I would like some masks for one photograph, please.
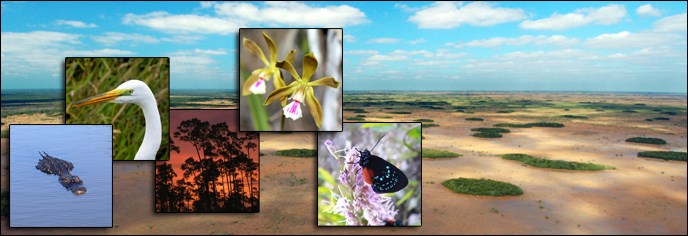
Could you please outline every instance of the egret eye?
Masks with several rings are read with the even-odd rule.
[[[127,95],[132,95],[134,91],[132,90],[134,89],[128,89],[127,91]]]

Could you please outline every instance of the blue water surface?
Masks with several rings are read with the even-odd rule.
[[[112,227],[112,130],[110,125],[10,125],[10,227]],[[85,194],[78,196],[74,195],[60,184],[56,175],[49,175],[37,170],[35,166],[41,158],[39,151],[48,153],[50,155],[73,163],[74,167],[72,174],[81,177],[87,190]]]

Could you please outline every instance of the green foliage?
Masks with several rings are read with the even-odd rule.
[[[535,122],[531,123],[520,124],[510,123],[499,123],[492,126],[499,127],[520,128],[542,127],[548,127],[557,128],[564,127],[565,125],[561,123],[551,122]]]
[[[587,116],[573,115],[563,115],[559,117],[565,118],[576,119],[588,119],[588,117]]]
[[[412,114],[411,112],[403,111],[391,111],[393,112],[389,112],[387,113],[394,114]]]
[[[474,137],[483,138],[499,138],[503,137],[502,134],[494,132],[479,132],[471,135]]]
[[[471,117],[472,118],[467,118],[464,120],[469,121],[484,121],[484,120],[483,118]]]
[[[317,156],[317,154],[316,150],[310,149],[287,149],[289,150],[284,150],[276,151],[275,154],[277,155],[293,157],[313,157]]]
[[[460,154],[443,150],[432,149],[426,148],[428,149],[424,148],[422,150],[422,157],[425,158],[445,158],[458,157],[463,156]]]
[[[548,127],[557,128],[564,127],[565,125],[561,123],[551,122],[536,122],[532,123],[527,123],[527,125],[534,127]]]
[[[259,156],[264,156],[265,155],[262,151],[261,153],[260,151]]]
[[[360,117],[356,116],[357,117],[349,117],[345,119],[348,120],[359,121],[363,121],[365,120],[364,117]]]
[[[417,119],[413,121],[422,122],[434,122],[434,120],[430,119]]]
[[[109,91],[129,80],[135,79],[143,81],[152,91],[156,99],[162,125],[162,143],[156,156],[156,160],[169,160],[168,146],[169,128],[169,75],[170,67],[169,58],[68,58],[65,62],[66,121],[69,124],[113,124],[113,148],[114,160],[133,160],[145,133],[145,127],[143,113],[139,107],[133,104],[98,104],[75,108],[71,106],[73,102]]]
[[[531,128],[532,126],[533,125],[526,124],[522,124],[504,123],[499,123],[492,126],[496,127],[500,127],[517,128]]]
[[[9,136],[9,132],[8,130],[4,130],[2,131],[1,132],[1,138],[8,138]]]
[[[687,154],[686,152],[664,151],[643,151],[645,152],[640,152],[638,153],[638,157],[654,158],[668,160],[687,161]]]
[[[635,137],[627,139],[626,138],[626,142],[632,142],[639,143],[652,144],[661,145],[666,144],[668,143],[664,140],[659,138],[645,137]]]
[[[426,124],[424,123],[420,125],[424,128],[434,127],[438,127],[441,125],[437,124],[433,124],[435,123]]]
[[[491,133],[489,132],[496,133],[510,133],[510,130],[503,128],[474,128],[470,130],[473,131],[478,132],[482,132]]]
[[[442,181],[442,185],[453,191],[457,193],[474,195],[485,196],[515,196],[523,194],[523,190],[519,187],[515,185],[509,183],[487,179],[481,179],[459,178],[456,179],[450,179],[443,182]]]
[[[568,161],[556,160],[552,160],[534,157],[526,154],[504,154],[499,156],[507,160],[512,160],[516,161],[532,166],[542,168],[558,169],[577,170],[583,170],[594,171],[610,169],[614,169],[614,167],[609,166],[590,163],[572,162]]]
[[[654,120],[662,120],[667,121],[671,119],[667,117],[666,117],[655,117]]]
[[[369,113],[363,109],[357,108],[345,108],[344,111],[351,111],[355,113]]]
[[[497,113],[512,113],[516,111],[513,110],[501,110],[497,111]]]

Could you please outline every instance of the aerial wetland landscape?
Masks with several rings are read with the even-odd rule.
[[[344,98],[344,120],[361,122],[378,122],[407,121],[423,123],[423,193],[427,196],[438,196],[424,202],[425,217],[423,227],[410,231],[395,231],[395,233],[418,233],[424,229],[439,228],[452,232],[475,233],[630,233],[639,232],[659,234],[684,231],[686,219],[686,95],[652,93],[438,92],[348,92]],[[228,231],[221,226],[226,220],[216,220],[206,217],[177,217],[153,214],[151,164],[117,163],[114,170],[114,227],[132,233],[146,233],[163,226],[175,232],[173,221],[191,220],[210,225],[199,233],[279,232],[288,225],[301,225],[294,228],[315,233],[314,192],[315,175],[310,172],[316,166],[314,157],[297,158],[281,156],[279,152],[293,148],[316,150],[315,133],[266,133],[261,135],[261,197],[261,208],[271,212],[275,218],[257,225]],[[12,123],[62,123],[61,103],[57,100],[37,97],[36,93],[3,93],[2,183],[3,204],[7,204],[7,126]],[[251,218],[227,215],[229,221],[236,225],[255,225]],[[140,224],[128,219],[132,211],[149,222]],[[276,198],[296,190],[301,198]],[[448,217],[457,219],[450,224],[442,220]]]

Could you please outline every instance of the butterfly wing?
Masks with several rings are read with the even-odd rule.
[[[408,185],[408,180],[405,174],[395,166],[380,157],[374,155],[370,155],[370,159],[368,165],[364,169],[364,178],[367,183],[369,178],[372,189],[377,193],[390,193],[398,191],[404,188]],[[368,176],[365,175],[367,171]]]

